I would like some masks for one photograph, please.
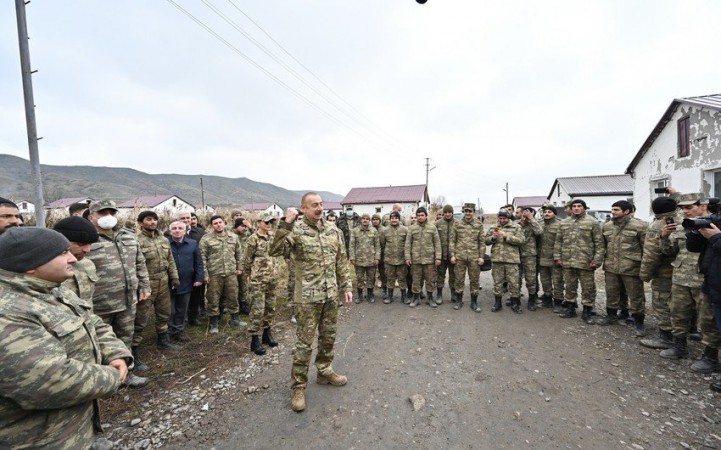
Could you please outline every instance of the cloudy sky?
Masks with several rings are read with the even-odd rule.
[[[510,196],[547,195],[556,176],[621,174],[673,98],[721,93],[721,62],[716,18],[721,17],[721,2],[648,0],[544,1],[429,0],[424,6],[412,0],[187,0],[103,2],[35,0],[27,8],[35,92],[42,164],[129,167],[151,173],[177,173],[246,177],[292,189],[330,190],[344,196],[351,187],[425,183],[425,158],[431,158],[430,197],[443,196],[454,204],[478,199],[488,212],[505,203],[504,183],[509,182]],[[0,153],[28,156],[20,75],[14,2],[0,3]]]

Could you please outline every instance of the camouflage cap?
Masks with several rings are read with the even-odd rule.
[[[91,213],[107,209],[111,209],[117,211],[118,209],[115,202],[111,200],[100,200],[91,202],[88,208]]]
[[[373,216],[371,218],[374,220],[381,220],[381,216],[378,214],[373,214]]]
[[[686,206],[695,204],[700,202],[703,196],[699,193],[688,193],[686,194],[681,194],[676,198],[678,206]]]
[[[463,210],[465,210],[469,209],[475,211],[475,204],[473,203],[464,203],[463,208]]]
[[[452,213],[454,212],[453,207],[452,205],[448,204],[444,206],[442,210],[443,213]]]
[[[269,213],[263,213],[257,220],[265,223],[269,223],[276,220],[276,218]]]

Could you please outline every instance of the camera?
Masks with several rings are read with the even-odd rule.
[[[712,197],[708,199],[708,210],[711,214],[705,217],[702,217],[690,219],[684,219],[682,223],[683,228],[689,231],[696,231],[702,228],[710,228],[712,223],[721,229],[721,214],[719,214],[719,209],[720,205],[719,198]]]

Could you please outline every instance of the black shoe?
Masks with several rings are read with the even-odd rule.
[[[721,382],[715,382],[710,384],[710,390],[715,391],[713,392],[721,393]]]
[[[639,344],[647,348],[660,349],[668,349],[674,346],[673,336],[671,331],[663,330],[659,330],[659,336],[656,338],[642,339]]]
[[[594,324],[593,310],[593,306],[583,305],[583,308],[581,318],[585,323],[590,324]]]
[[[595,321],[596,324],[602,326],[607,326],[614,325],[618,323],[619,319],[617,315],[617,310],[614,308],[610,308],[606,308],[607,315]]]
[[[188,324],[189,326],[198,327],[202,325],[201,323],[197,317],[193,317],[188,319]]]
[[[528,302],[527,305],[527,309],[530,311],[536,311],[537,309],[536,303],[537,299],[537,294],[529,294]]]
[[[629,311],[628,309],[621,309],[617,310],[617,319],[621,321],[624,321],[630,318]]]
[[[373,303],[375,302],[375,298],[373,288],[367,288],[367,297],[366,297],[369,303]]]
[[[209,318],[210,334],[216,334],[219,332],[219,328],[220,316],[212,316]]]
[[[240,314],[245,315],[249,315],[250,313],[250,306],[248,302],[244,301],[240,301],[239,304],[239,310]]]
[[[706,346],[702,355],[702,356],[691,365],[690,369],[692,372],[704,374],[709,374],[719,369],[718,349]]]
[[[510,297],[507,301],[506,299],[505,306],[511,307],[509,306],[512,306],[512,300]]]
[[[250,348],[255,354],[260,356],[265,355],[266,351],[264,347],[262,345],[260,336],[254,334],[251,338],[251,344]]]
[[[474,294],[476,295],[471,295],[471,302],[470,307],[474,312],[479,313],[481,312],[481,309],[477,302],[478,298],[478,294]]]
[[[575,303],[569,302],[565,302],[565,308],[559,315],[559,317],[564,318],[573,318],[577,317],[577,304]]]
[[[701,342],[703,338],[703,337],[702,333],[698,330],[696,329],[692,329],[688,334],[688,340],[690,340],[696,342]]]
[[[451,293],[450,298],[452,303],[455,303],[456,301],[456,291],[453,289],[450,290]]]
[[[687,346],[687,341],[686,337],[674,336],[674,347],[661,351],[659,355],[663,358],[676,360],[688,358],[689,354]]]
[[[270,325],[264,328],[264,329],[262,337],[262,343],[267,345],[272,348],[277,347],[278,343],[272,334]]]
[[[437,306],[438,306],[433,297],[433,293],[429,291],[427,294],[428,305],[432,308],[437,308]]]
[[[562,312],[562,306],[564,302],[562,300],[553,298],[555,299],[552,299],[553,307],[553,308],[552,312],[557,314]]]
[[[554,304],[552,297],[544,294],[541,298],[541,304],[543,308],[552,308]]]
[[[646,336],[646,332],[644,323],[645,321],[645,315],[643,314],[634,313],[632,316],[634,323],[634,332],[633,330],[634,337],[640,338]]]
[[[421,290],[420,295],[419,293],[420,297],[421,300],[425,300],[426,298],[426,296],[423,290]]]
[[[158,335],[157,343],[157,347],[162,350],[180,351],[182,347],[171,343],[169,339],[168,332],[162,333]]]
[[[356,304],[360,304],[363,300],[363,292],[362,288],[358,288],[357,291],[357,295],[354,300],[354,301]]]
[[[408,290],[406,289],[401,289],[401,302],[406,305],[410,304],[410,297],[408,294]]]
[[[385,287],[383,287],[382,290],[383,293],[382,298],[384,300],[388,299],[389,293],[388,294],[389,289]]]
[[[491,312],[496,312],[502,310],[502,297],[500,296],[495,296],[495,302],[492,308],[491,307]]]
[[[420,303],[420,293],[416,294],[415,292],[413,295],[413,298],[410,304],[409,303],[409,307],[413,308],[418,306]]]
[[[148,366],[142,362],[139,356],[139,351],[138,346],[132,346],[131,351],[134,361],[134,371],[139,372],[146,371],[148,368]]]
[[[521,302],[520,298],[511,298],[511,309],[514,313],[521,314],[523,311],[521,307]]]
[[[385,304],[389,304],[393,302],[393,290],[392,288],[388,288],[384,290],[384,298],[383,303]]]
[[[454,310],[460,310],[463,306],[463,294],[461,291],[460,293],[456,293],[456,295],[455,299],[453,299],[454,304],[453,307]]]

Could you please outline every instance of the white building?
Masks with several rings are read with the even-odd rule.
[[[240,207],[241,210],[256,213],[267,213],[273,216],[278,218],[282,217],[284,211],[280,206],[274,203],[268,202],[256,202],[245,204]]]
[[[27,214],[34,214],[35,212],[35,205],[32,203],[28,201],[24,200],[20,200],[20,201],[15,202],[18,207],[19,213],[24,215]]]
[[[373,215],[377,213],[383,215],[391,212],[393,204],[397,203],[402,206],[401,216],[406,218],[415,213],[416,209],[422,204],[427,204],[429,201],[429,196],[427,190],[426,185],[412,185],[408,186],[396,186],[361,188],[352,188],[341,202],[345,210],[350,207],[359,215],[366,213]]]
[[[620,200],[633,201],[633,181],[629,175],[606,175],[602,176],[589,176],[556,178],[547,199],[555,206],[563,206],[575,199],[581,199],[585,201],[589,210],[610,211],[612,204]]]
[[[117,205],[119,211],[125,218],[130,218],[140,212],[147,210],[152,210],[160,216],[166,215],[172,218],[176,216],[180,211],[184,211],[195,212],[195,207],[191,204],[175,195],[166,195],[162,196],[143,196],[132,199]]]
[[[653,215],[650,207],[652,200],[662,194],[654,193],[654,189],[670,186],[683,193],[700,192],[706,196],[717,197],[721,195],[721,94],[678,99],[673,100],[633,159],[625,172],[632,177],[638,218],[648,219]]]

